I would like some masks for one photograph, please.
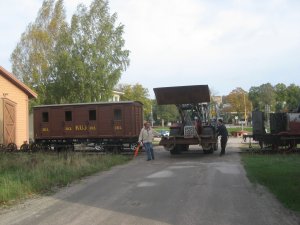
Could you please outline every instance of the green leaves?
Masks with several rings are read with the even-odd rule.
[[[300,87],[294,84],[290,84],[289,87],[282,83],[279,83],[273,86],[269,83],[263,84],[257,87],[251,87],[249,93],[249,98],[252,102],[254,108],[264,111],[266,105],[270,106],[272,111],[280,112],[281,111],[289,111],[297,108],[300,102]]]
[[[230,108],[226,110],[233,112],[236,112],[241,115],[239,116],[246,117],[243,119],[247,119],[247,115],[251,112],[252,108],[251,103],[249,100],[248,95],[248,93],[241,88],[235,88],[226,98],[228,103],[230,103]]]
[[[125,41],[122,37],[123,33],[123,25],[116,25],[117,15],[115,14],[110,15],[109,11],[108,2],[103,0],[94,0],[89,9],[83,5],[79,6],[76,13],[72,16],[71,26],[66,21],[65,12],[63,4],[63,0],[58,0],[55,4],[55,0],[44,0],[43,4],[34,23],[29,24],[20,41],[11,56],[12,65],[14,74],[38,93],[39,97],[38,102],[42,104],[103,101],[107,101],[111,95],[112,90],[119,80],[123,71],[125,71],[129,64],[129,51],[124,48]]]

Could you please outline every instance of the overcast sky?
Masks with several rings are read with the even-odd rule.
[[[280,83],[300,85],[300,0],[294,0],[139,0],[110,0],[110,13],[118,13],[118,22],[125,25],[125,34],[126,48],[130,50],[130,66],[123,75],[120,82],[131,84],[139,83],[148,89],[151,97],[154,97],[153,88],[157,87],[208,84],[216,95],[226,95],[238,86],[249,92],[250,86],[257,86],[269,82],[273,85]],[[30,22],[34,21],[42,4],[42,0],[0,0],[0,65],[11,71],[10,56],[21,36]],[[89,6],[91,0],[64,0],[68,21],[79,3]]]

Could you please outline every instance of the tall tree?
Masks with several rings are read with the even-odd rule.
[[[252,103],[252,107],[255,109],[260,109],[261,105],[260,98],[260,88],[255,86],[254,86],[250,88],[249,93],[249,98]]]
[[[111,95],[112,90],[120,78],[122,72],[126,69],[129,64],[129,51],[124,49],[123,28],[123,24],[116,25],[117,15],[115,14],[110,15],[109,11],[108,2],[104,0],[94,0],[91,4],[89,9],[83,5],[79,5],[76,13],[72,18],[71,27],[65,22],[65,13],[62,0],[44,0],[43,4],[38,14],[36,21],[28,26],[26,32],[22,34],[21,40],[18,44],[11,57],[13,68],[13,73],[17,75],[22,81],[37,91],[39,95],[39,103],[59,103],[86,102],[104,100],[108,100]]]
[[[263,84],[258,87],[251,87],[249,91],[249,98],[252,102],[254,110],[255,109],[256,109],[264,111],[266,106],[272,110],[272,111],[275,110],[275,102],[276,104],[275,97],[276,96],[275,94],[274,87],[269,83],[265,83],[267,84]]]
[[[72,50],[73,64],[77,68],[73,73],[73,81],[79,102],[80,101],[91,101],[106,100],[111,96],[111,92],[121,77],[121,73],[125,70],[129,64],[129,51],[123,49],[125,42],[122,37],[124,28],[122,24],[115,25],[117,18],[117,14],[115,13],[111,15],[109,13],[108,1],[100,0],[94,0],[88,9],[83,5],[79,5],[76,14],[72,17],[71,28],[71,34],[73,42],[74,42]]]
[[[18,43],[11,56],[12,68],[13,73],[26,84],[36,90],[39,95],[39,103],[50,102],[47,88],[49,83],[54,82],[49,75],[50,73],[50,64],[56,55],[55,50],[61,32],[66,32],[67,26],[64,7],[63,6],[63,0],[58,0],[55,5],[55,0],[44,0],[42,6],[34,23],[30,24],[22,35],[19,43]]]
[[[248,93],[241,88],[240,87],[235,89],[227,96],[227,100],[230,105],[230,111],[235,112],[237,112],[240,116],[241,117],[247,117],[245,118],[246,120],[250,111],[251,113],[252,108],[251,103],[248,98]]]

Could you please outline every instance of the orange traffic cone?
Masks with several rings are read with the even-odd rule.
[[[138,153],[140,146],[140,142],[135,149],[134,153],[134,157],[135,157],[139,154]]]

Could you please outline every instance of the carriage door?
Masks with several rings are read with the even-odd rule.
[[[89,119],[88,122],[88,127],[89,137],[97,137],[97,112],[96,107],[94,108],[90,108],[88,112],[89,116],[88,114]]]
[[[123,108],[113,108],[113,126],[114,134],[117,136],[123,136],[124,134],[124,129],[123,124],[124,126],[123,119],[123,113],[124,113],[122,109]]]
[[[16,104],[6,99],[4,99],[3,104],[3,115],[4,133],[4,144],[6,145],[10,143],[15,143],[16,135],[16,113],[15,106]]]
[[[69,138],[73,137],[74,131],[74,126],[73,128],[74,123],[73,120],[75,116],[73,114],[73,108],[67,108],[64,110],[64,114],[63,131],[64,131],[63,134],[64,137]],[[76,130],[76,127],[75,128]]]

